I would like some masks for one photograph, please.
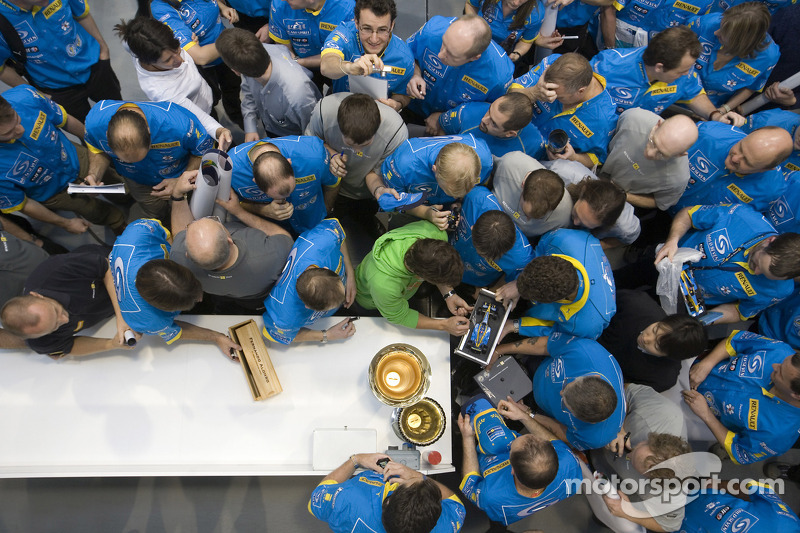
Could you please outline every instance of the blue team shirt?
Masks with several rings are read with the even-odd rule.
[[[748,115],[746,123],[740,128],[748,134],[755,130],[765,126],[774,126],[782,128],[791,134],[793,139],[797,139],[796,135],[800,135],[797,131],[800,124],[800,115],[796,113],[779,109],[772,109]],[[790,173],[800,171],[800,150],[794,149],[788,158],[781,163],[781,167],[787,179]]]
[[[35,6],[30,12],[5,1],[0,2],[0,14],[6,17],[19,34],[26,52],[26,70],[37,85],[46,88],[58,89],[86,83],[90,76],[92,66],[98,62],[100,49],[99,43],[77,22],[89,14],[89,7],[85,0],[56,0],[43,8]],[[0,66],[12,56],[10,46],[0,34]]]
[[[341,483],[331,480],[320,483],[313,491],[308,506],[309,512],[318,519],[325,521],[334,533],[386,533],[381,521],[383,501],[399,487],[394,483],[384,483],[382,475],[374,471],[366,470]],[[461,529],[466,513],[465,507],[456,495],[441,501],[442,510],[437,523],[430,533],[456,533]]]
[[[758,324],[759,330],[764,336],[785,342],[797,350],[800,350],[800,287],[795,285],[792,295],[776,304],[768,308],[760,315]]]
[[[414,57],[405,41],[393,34],[386,48],[380,55],[384,65],[391,67],[392,71],[383,78],[377,73],[370,75],[378,79],[385,79],[388,83],[388,94],[406,94],[406,87],[414,73]],[[349,21],[341,24],[326,38],[322,52],[323,56],[333,52],[344,60],[352,62],[365,54],[361,40],[354,21]],[[350,92],[348,76],[344,76],[333,81],[333,92]]]
[[[566,28],[582,26],[594,18],[595,14],[599,11],[599,7],[595,5],[586,4],[578,0],[576,0],[568,5],[560,9],[558,13],[556,27],[559,28]]]
[[[446,66],[438,57],[442,44],[443,35],[455,18],[434,16],[421,28],[408,39],[408,44],[421,71],[422,76],[426,84],[425,100],[412,100],[409,108],[416,113],[427,116],[436,111],[444,111],[466,102],[479,101],[493,101],[505,94],[512,81],[514,66],[503,50],[494,42],[475,60],[458,67]]]
[[[567,440],[572,447],[582,451],[603,447],[614,439],[622,426],[626,410],[622,373],[618,364],[612,355],[595,341],[571,336],[560,333],[553,333],[548,340],[547,346],[550,357],[538,366],[533,379],[533,389],[536,405],[547,414],[566,426]],[[577,378],[590,375],[599,376],[613,387],[617,397],[617,406],[612,415],[604,421],[592,424],[579,420],[562,405],[561,390],[570,382]]]
[[[800,408],[790,405],[769,392],[773,385],[771,378],[774,364],[779,364],[796,352],[787,344],[749,332],[734,331],[725,343],[730,358],[722,361],[713,369],[697,389],[705,398],[712,412],[728,430],[723,446],[736,464],[748,464],[781,454],[789,450],[800,435]]]
[[[512,281],[516,279],[533,256],[532,249],[527,238],[515,224],[515,240],[512,248],[496,261],[491,261],[479,255],[472,242],[472,227],[483,213],[492,210],[503,212],[501,205],[493,194],[486,188],[482,186],[476,186],[465,196],[462,206],[460,218],[455,232],[449,236],[450,243],[458,252],[464,264],[463,282],[474,286],[485,287],[495,282],[504,274],[506,281]]]
[[[707,92],[710,100],[716,107],[726,103],[731,96],[740,89],[746,88],[757,92],[762,90],[780,56],[780,52],[778,47],[769,35],[766,36],[767,48],[757,53],[755,58],[743,58],[735,57],[719,70],[714,70],[713,66],[722,45],[714,34],[720,27],[722,13],[716,13],[693,18],[689,24],[690,28],[697,34],[701,44],[702,51],[695,64],[695,68],[699,73],[703,86]]]
[[[251,17],[258,17],[269,18],[271,5],[271,0],[231,0],[227,3],[238,12]]]
[[[484,140],[489,147],[493,156],[500,157],[510,152],[521,151],[536,159],[546,159],[545,140],[537,128],[532,123],[527,125],[519,131],[517,136],[506,138],[498,138],[480,130],[479,126],[482,119],[489,110],[491,103],[485,102],[468,102],[460,105],[441,114],[438,121],[444,132],[449,135],[465,134],[469,133],[480,139]]]
[[[652,38],[661,31],[668,28],[688,24],[689,20],[695,16],[707,13],[714,0],[615,0],[613,4],[618,11],[616,15],[617,19],[632,26],[642,29],[648,33],[648,38]]]
[[[184,171],[191,156],[202,156],[205,151],[213,147],[214,139],[208,135],[199,120],[188,110],[172,102],[126,102],[111,100],[103,100],[93,106],[86,118],[85,127],[86,131],[85,140],[88,149],[93,153],[104,153],[112,159],[117,173],[140,184],[153,186],[159,184],[164,179],[178,178]],[[137,107],[144,113],[150,133],[151,141],[150,150],[144,159],[135,163],[122,162],[112,151],[107,141],[107,125],[119,108]]]
[[[507,17],[503,16],[502,1],[495,2],[485,12],[482,5],[484,2],[480,0],[468,0],[469,4],[477,10],[478,14],[484,18],[490,27],[493,41],[502,46],[506,45],[504,49],[511,50],[516,42],[520,41],[528,43],[533,42],[538,36],[545,14],[545,3],[537,1],[531,12],[525,20],[522,27],[511,30],[510,27],[518,10],[512,11]]]
[[[680,527],[680,533],[735,533],[796,532],[800,530],[800,521],[797,516],[771,489],[759,484],[759,486],[750,488],[755,491],[749,495],[749,501],[733,495],[710,492],[703,492],[699,494],[684,507],[684,519]]]
[[[606,87],[606,80],[595,72],[594,77],[605,88],[602,92],[589,100],[566,110],[558,100],[552,102],[538,101],[533,103],[533,123],[546,139],[554,129],[562,129],[568,133],[572,145],[576,152],[588,154],[594,164],[601,164],[608,155],[608,145],[616,127],[617,117],[614,103]],[[526,74],[514,80],[512,88],[527,88],[536,85],[544,70],[558,58],[561,54],[552,54],[543,60]]]
[[[169,27],[183,49],[188,49],[197,44],[202,46],[215,43],[217,38],[224,28],[218,5],[215,0],[180,0],[180,11],[176,10],[164,0],[152,0],[151,5],[152,16]],[[217,65],[223,62],[218,58],[208,65]],[[193,34],[197,36],[198,42],[193,41]]]
[[[779,197],[785,190],[787,185],[780,166],[758,173],[742,175],[729,171],[725,166],[725,161],[732,147],[742,140],[747,135],[737,128],[718,122],[707,121],[698,124],[699,138],[688,150],[690,177],[686,189],[676,205],[670,209],[673,214],[687,206],[743,203],[761,212],[766,211],[772,201]]]
[[[0,211],[6,213],[23,209],[27,197],[43,202],[65,189],[69,183],[78,177],[79,165],[76,148],[59,128],[66,124],[67,113],[61,106],[42,96],[30,85],[20,85],[6,91],[3,96],[20,117],[20,124],[26,130],[21,138],[11,142],[0,142]]]
[[[296,55],[301,58],[314,56],[320,53],[327,38],[341,23],[354,20],[355,0],[326,0],[319,12],[306,9],[293,10],[285,0],[273,0],[269,19],[269,35],[274,42],[292,47]]]
[[[652,83],[648,79],[643,58],[646,47],[631,49],[612,49],[601,51],[591,61],[592,69],[606,79],[606,87],[619,113],[636,106],[660,114],[668,107],[677,102],[688,102],[705,92],[696,72],[692,71],[671,83],[657,81]]]
[[[274,200],[257,186],[253,177],[253,165],[249,155],[252,149],[265,144],[273,144],[285,158],[290,160],[295,178],[295,188],[287,200],[295,207],[290,222],[295,231],[299,233],[312,229],[324,219],[327,213],[323,195],[323,187],[335,187],[340,179],[332,175],[329,169],[329,156],[322,140],[312,136],[287,136],[279,138],[256,141],[239,145],[230,152],[233,167],[232,186],[241,200],[268,204]]]
[[[297,293],[296,283],[299,276],[310,266],[328,269],[338,274],[343,284],[347,282],[343,256],[340,249],[346,235],[337,219],[325,219],[315,227],[301,234],[295,242],[280,277],[264,301],[265,309],[263,316],[264,327],[263,334],[267,339],[284,344],[290,344],[301,328],[309,326],[321,318],[332,315],[336,310],[322,311],[313,311],[304,305]]]
[[[771,203],[765,215],[779,233],[785,233],[789,232],[800,233],[800,199],[800,172],[795,171],[790,173],[786,177],[786,182],[787,186],[783,194]]]
[[[580,464],[567,445],[558,439],[551,442],[556,452],[558,460],[558,471],[554,480],[535,499],[520,495],[516,489],[510,463],[510,453],[501,453],[497,455],[485,455],[479,452],[479,462],[481,473],[473,472],[466,474],[461,483],[460,489],[465,496],[487,514],[490,520],[508,525],[523,519],[542,509],[567,498],[572,495],[571,489],[579,484],[583,477]]]
[[[793,280],[770,280],[762,275],[754,275],[748,268],[748,258],[754,247],[764,239],[777,234],[773,226],[759,213],[744,205],[720,205],[716,206],[696,206],[689,210],[693,228],[699,231],[689,231],[679,242],[679,246],[693,248],[702,252],[703,257],[692,265],[702,267],[721,267],[694,271],[694,277],[707,304],[714,305],[738,301],[737,308],[742,320],[746,320],[767,307],[789,296],[793,287]],[[745,247],[729,259],[724,261],[732,252],[741,246]]]
[[[534,252],[535,257],[550,255],[560,257],[570,262],[577,269],[579,280],[578,294],[574,302],[564,301],[549,303],[534,303],[522,318],[520,324],[520,334],[527,337],[546,336],[553,332],[559,332],[590,339],[598,339],[616,312],[616,295],[614,279],[609,261],[603,251],[599,240],[586,231],[562,228],[551,231],[545,234],[538,243]]]
[[[155,219],[140,219],[128,225],[123,233],[116,240],[109,258],[118,302],[124,320],[134,331],[151,335],[157,335],[169,344],[180,338],[181,329],[173,320],[181,312],[162,311],[147,303],[138,292],[135,282],[139,269],[147,262],[154,259],[168,259],[170,250],[170,232]]]
[[[450,143],[459,142],[471,147],[476,151],[481,163],[480,185],[487,180],[492,167],[492,155],[486,143],[470,134],[460,136],[450,136],[422,138],[418,137],[407,140],[384,160],[381,169],[385,186],[393,188],[399,192],[428,192],[427,202],[433,205],[450,203],[456,200],[440,190],[432,167],[435,163],[439,153],[443,147]]]

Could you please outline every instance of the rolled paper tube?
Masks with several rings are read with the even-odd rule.
[[[742,106],[742,114],[747,115],[769,102],[769,100],[763,92],[762,93],[746,102]],[[780,81],[780,86],[784,88],[793,90],[800,85],[800,72],[797,73],[781,82]]]
[[[190,205],[191,211],[194,219],[198,219],[212,215],[219,187],[220,171],[217,161],[217,154],[213,153],[217,150],[210,150],[204,153],[201,163],[199,175],[195,182],[196,188],[192,197]]]
[[[551,5],[546,7],[545,14],[539,33],[543,36],[550,36],[555,31],[558,13],[558,5]],[[543,59],[552,54],[552,50],[548,48],[538,47],[537,45],[536,50],[535,60],[537,64]]]
[[[217,163],[219,178],[219,187],[217,193],[217,197],[221,200],[226,201],[230,199],[232,172],[232,161],[229,155],[223,151],[214,149],[213,151],[217,153]],[[222,207],[215,203],[213,210],[213,214],[217,216],[221,221],[225,221],[227,217],[227,211]]]

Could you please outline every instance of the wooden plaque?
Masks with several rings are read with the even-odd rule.
[[[252,319],[230,327],[229,332],[231,339],[242,347],[238,354],[243,369],[252,395],[255,401],[264,400],[279,393],[283,390],[271,361],[261,333],[255,321]]]

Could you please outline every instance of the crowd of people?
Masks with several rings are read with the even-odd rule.
[[[443,331],[456,338],[467,333],[478,288],[489,288],[512,312],[492,358],[514,355],[531,374],[533,399],[491,401],[458,386],[461,410],[455,422],[462,481],[457,491],[374,452],[354,454],[321,481],[308,502],[309,511],[336,531],[457,532],[466,518],[464,499],[487,513],[493,533],[577,493],[574,488],[597,473],[642,481],[679,479],[676,459],[703,449],[688,444],[686,416],[696,416],[716,442],[710,451],[738,465],[764,461],[772,476],[797,480],[799,467],[773,460],[794,446],[800,434],[800,157],[800,116],[794,91],[778,84],[799,57],[791,30],[800,13],[788,0],[753,2],[702,0],[468,0],[460,16],[434,16],[405,41],[394,33],[397,6],[390,0],[144,0],[135,18],[99,29],[85,0],[8,0],[0,2],[0,79],[11,87],[0,96],[0,322],[0,347],[62,357],[136,348],[127,339],[156,334],[166,342],[211,342],[234,361],[239,346],[223,333],[179,320],[182,312],[263,315],[263,337],[280,344],[346,342],[358,334],[352,316],[377,316],[402,327]],[[771,487],[720,485],[717,479],[673,505],[659,507],[645,494],[587,495],[595,515],[613,531],[800,531],[800,520]],[[189,203],[202,177],[201,158],[214,147],[227,152],[232,164],[230,200],[216,199],[226,216],[195,217]],[[147,102],[128,102],[110,63],[106,35],[121,38]],[[68,250],[36,231],[49,224],[79,235],[98,225],[111,229],[116,241]],[[656,288],[673,266],[690,289],[669,314],[656,299]],[[69,184],[125,184],[125,195],[68,194]],[[660,392],[675,388],[684,360],[694,358],[682,408]],[[362,75],[385,81],[386,94],[351,93]],[[82,335],[81,331],[114,316],[116,327],[111,339]],[[748,114],[740,106],[763,90],[769,109]],[[335,313],[346,318],[324,330],[314,323]],[[541,29],[557,9],[556,29],[546,36]],[[438,304],[427,314],[418,310],[422,296]]]

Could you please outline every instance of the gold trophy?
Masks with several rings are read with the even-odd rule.
[[[435,400],[427,397],[412,405],[395,409],[392,418],[392,427],[396,435],[404,441],[420,446],[427,446],[436,442],[444,433],[446,426],[445,411]]]
[[[393,407],[402,407],[411,405],[419,401],[428,390],[430,383],[430,366],[426,358],[420,350],[407,344],[397,343],[385,347],[375,355],[369,367],[368,377],[371,390],[381,402]]]

